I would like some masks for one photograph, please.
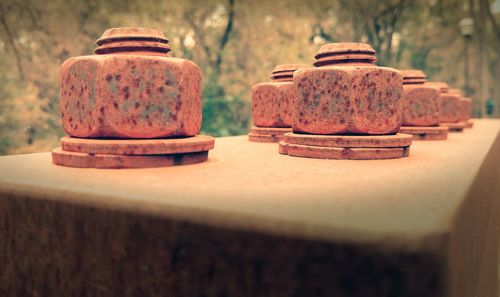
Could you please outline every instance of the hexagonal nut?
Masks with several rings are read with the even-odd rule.
[[[460,120],[461,120],[465,121],[470,119],[471,118],[472,106],[472,101],[471,99],[467,97],[462,97],[464,98],[460,98],[460,111],[461,109],[460,116]]]
[[[440,122],[456,122],[460,121],[461,115],[460,104],[460,100],[459,96],[449,93],[441,93],[438,98],[440,114]]]
[[[201,73],[199,67],[189,60],[168,57],[113,54],[109,55],[83,56],[69,59],[61,66],[61,113],[64,130],[69,135],[77,137],[96,138],[108,137],[115,138],[159,138],[197,135],[201,126]]]
[[[292,127],[292,110],[294,94],[294,90],[292,82],[268,82],[254,85],[252,89],[252,114],[254,124],[259,127]]]
[[[401,115],[402,107],[402,76],[400,72],[394,69],[374,66],[327,66],[329,67],[308,68],[297,71],[294,75],[294,85],[296,92],[293,117],[293,130],[297,132],[317,134],[390,134],[399,131],[402,119]]]
[[[418,84],[419,85],[403,85],[403,109],[402,114],[403,118],[402,122],[404,126],[435,126],[439,125],[439,109],[438,98],[440,93],[438,89],[431,87]]]

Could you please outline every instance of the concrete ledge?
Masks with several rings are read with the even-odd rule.
[[[414,142],[409,158],[396,160],[350,161],[304,159],[278,155],[277,144],[249,143],[246,136],[218,139],[207,163],[179,167],[125,170],[105,170],[66,168],[52,165],[49,153],[0,157],[0,264],[0,296],[68,296],[82,293],[86,295],[157,296],[477,296],[498,296],[498,217],[500,190],[500,121],[476,120],[474,128],[458,134],[450,134],[448,141]]]

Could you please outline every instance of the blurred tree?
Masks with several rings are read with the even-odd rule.
[[[490,77],[493,78],[493,85],[491,88],[491,96],[489,102],[491,112],[490,115],[500,117],[500,88],[494,83],[496,78],[500,77],[500,12],[495,16],[492,10],[492,1],[485,0],[481,0],[481,4],[487,16],[488,23],[492,28],[490,35],[490,40],[492,51],[487,55],[493,57],[489,60],[493,61],[490,66]],[[486,111],[488,114],[488,103],[487,101]],[[495,98],[496,100],[492,99]]]
[[[394,61],[394,53],[400,49],[398,27],[402,27],[405,22],[409,21],[410,13],[415,14],[419,5],[419,1],[411,0],[364,1],[360,0],[339,0],[334,6],[329,2],[323,2],[319,9],[322,15],[314,26],[310,40],[322,40],[326,42],[337,42],[345,40],[346,37],[350,40],[358,42],[366,42],[372,45],[372,46],[378,54],[378,63],[381,65],[391,65]],[[348,24],[350,34],[346,36],[342,36],[340,30],[336,27],[340,24]],[[327,26],[323,26],[324,18],[326,18]],[[342,14],[335,13],[333,12],[343,10]],[[335,19],[333,22],[328,24],[331,18]]]
[[[242,113],[242,109],[248,109],[249,105],[244,100],[238,96],[226,94],[225,86],[221,82],[222,73],[224,60],[227,55],[227,46],[233,37],[236,15],[235,0],[229,0],[224,4],[215,2],[202,5],[198,5],[198,3],[193,3],[184,10],[183,18],[193,34],[193,40],[203,51],[203,60],[198,58],[199,64],[204,70],[203,109],[203,115],[202,132],[217,136],[224,136],[245,133],[248,126],[248,114],[243,118],[239,117]]]
[[[369,42],[378,52],[379,64],[399,68],[422,68],[430,79],[448,81],[453,87],[464,85],[464,46],[457,22],[466,15],[464,5],[472,2],[476,13],[480,13],[483,20],[471,42],[477,44],[480,37],[484,48],[471,47],[472,60],[470,74],[471,95],[480,109],[478,93],[490,95],[496,106],[500,106],[500,85],[491,83],[489,91],[480,82],[500,75],[500,38],[499,15],[493,15],[490,9],[491,0],[318,0],[310,1],[288,0],[267,1],[257,0],[187,0],[183,1],[131,0],[53,0],[47,1],[25,0],[1,0],[0,5],[0,90],[0,154],[47,150],[58,145],[58,138],[64,134],[59,123],[59,65],[70,56],[90,54],[95,47],[94,42],[106,28],[125,26],[153,27],[162,30],[171,41],[172,55],[191,59],[199,65],[203,74],[203,123],[202,132],[218,136],[244,134],[251,124],[251,87],[256,83],[269,80],[270,71],[277,63],[312,63],[314,54],[321,45],[328,42]],[[481,53],[487,64],[477,63]]]

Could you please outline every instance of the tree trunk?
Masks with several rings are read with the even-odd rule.
[[[496,117],[500,117],[500,87],[496,83],[493,87],[493,95],[492,93],[494,100],[494,107],[493,116]],[[496,78],[500,77],[500,58],[495,59],[495,66],[494,68],[495,70],[492,77]]]
[[[494,15],[490,8],[488,0],[480,0],[482,1],[488,15],[488,18],[494,34],[493,36],[492,45],[494,49],[500,48],[500,27],[496,20]],[[494,102],[494,106],[493,117],[500,117],[500,86],[494,83],[492,86],[492,95]],[[490,77],[494,79],[500,77],[500,58],[497,54],[493,62],[493,72]]]
[[[479,90],[478,94],[480,106],[480,116],[485,118],[486,114],[486,102],[489,97],[489,77],[488,60],[486,28],[486,21],[488,17],[487,8],[485,5],[484,1],[479,1],[479,12],[475,21],[477,30],[477,36],[478,70]]]
[[[228,18],[224,32],[220,39],[219,46],[214,64],[214,75],[217,81],[220,75],[225,46],[226,46],[229,40],[230,34],[232,33],[234,25],[234,17],[235,13],[234,8],[235,0],[228,0],[228,7],[227,5],[228,13]]]
[[[15,58],[20,80],[24,80],[25,77],[22,62],[21,55],[17,46],[16,43],[14,36],[6,19],[7,14],[4,9],[0,2],[0,23],[4,29],[5,32],[7,36],[8,42],[12,48]]]

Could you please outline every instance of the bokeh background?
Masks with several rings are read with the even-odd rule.
[[[424,70],[430,80],[445,81],[454,87],[460,88],[474,100],[474,117],[499,117],[500,85],[497,78],[500,74],[500,0],[354,0],[278,1],[225,0],[181,1],[126,0],[46,0],[0,0],[0,154],[9,154],[48,151],[57,146],[59,137],[63,135],[59,118],[59,67],[64,60],[72,56],[91,54],[95,48],[94,42],[107,28],[130,26],[158,28],[170,39],[173,56],[191,59],[201,67],[203,74],[203,133],[218,136],[245,134],[251,124],[251,85],[268,80],[273,66],[283,63],[312,63],[314,54],[322,44],[332,42],[366,42],[371,44],[378,53],[378,64],[398,68],[418,68]]]

